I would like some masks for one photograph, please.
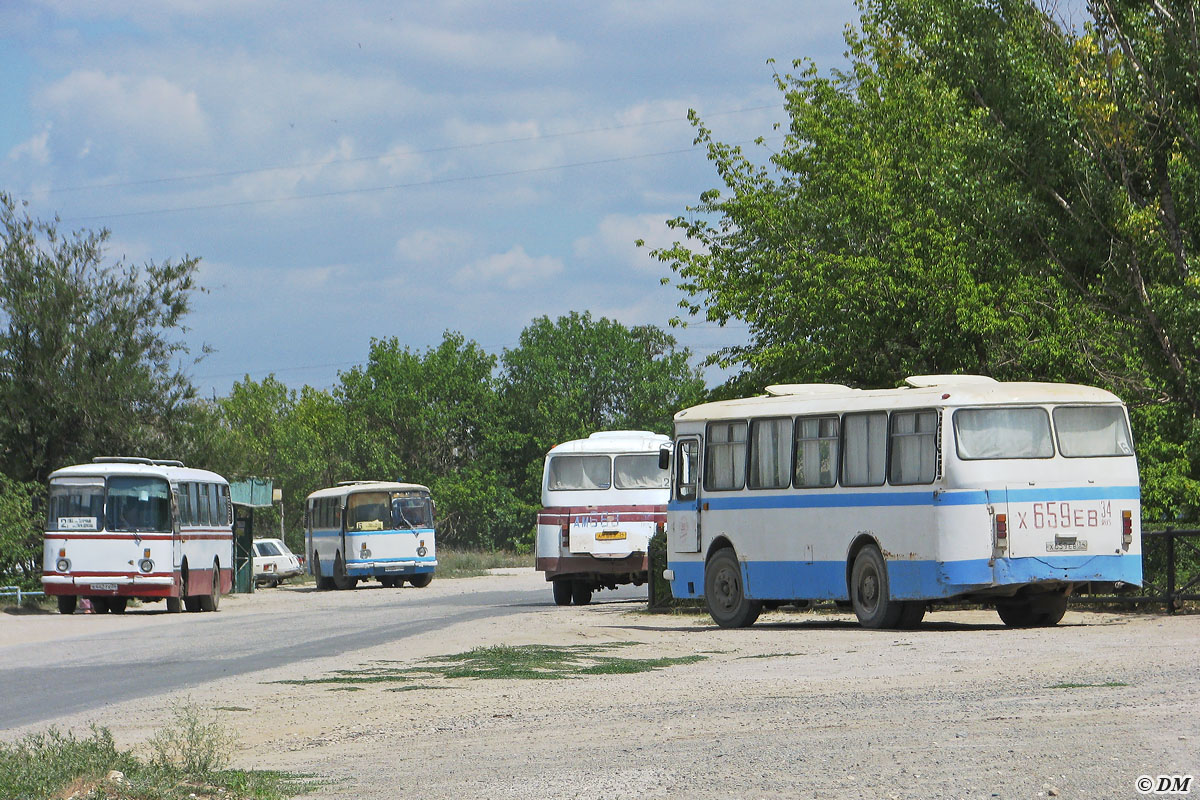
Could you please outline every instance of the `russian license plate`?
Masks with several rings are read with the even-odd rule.
[[[118,588],[116,583],[94,583],[90,585],[91,590],[97,592],[116,592]]]
[[[1068,552],[1085,551],[1089,548],[1086,540],[1064,540],[1062,541],[1046,541],[1046,548],[1047,552]]]
[[[595,539],[599,541],[610,540],[624,540],[628,537],[625,531],[602,531],[595,534]]]

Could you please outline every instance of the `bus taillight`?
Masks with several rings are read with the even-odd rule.
[[[569,548],[569,523],[564,523],[561,528],[561,535],[560,544],[562,548]]]
[[[1007,519],[1006,514],[997,514],[995,520],[995,534],[998,545],[1004,545],[1007,541]]]
[[[1132,510],[1122,510],[1122,537],[1123,545],[1127,548],[1132,544]]]

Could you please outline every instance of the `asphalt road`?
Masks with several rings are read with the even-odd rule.
[[[453,624],[526,613],[552,604],[549,587],[508,591],[456,592],[453,581],[435,581],[430,589],[385,589],[374,583],[346,592],[317,592],[309,587],[262,590],[252,596],[226,596],[218,613],[166,614],[160,602],[117,615],[25,615],[0,617],[0,730],[25,726],[142,697],[179,693],[207,681],[281,667],[419,636]],[[631,588],[596,594],[596,600],[628,598],[645,592]],[[30,625],[38,625],[41,641],[28,641]]]

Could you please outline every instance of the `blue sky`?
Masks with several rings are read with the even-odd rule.
[[[659,283],[669,272],[633,242],[670,243],[665,223],[718,182],[685,117],[693,107],[724,142],[749,141],[785,117],[768,58],[785,67],[803,56],[825,69],[843,64],[843,28],[858,18],[851,0],[511,2],[444,0],[438,3],[290,0],[8,0],[0,7],[0,189],[29,202],[36,217],[62,216],[64,227],[111,229],[110,257],[139,263],[198,255],[206,294],[197,298],[186,338],[195,353],[206,344],[215,350],[190,371],[202,395],[223,394],[244,375],[324,388],[337,383],[337,371],[365,361],[371,337],[392,337],[421,350],[455,329],[497,355],[536,317],[585,310],[629,324],[661,324],[678,313],[679,290]],[[745,338],[745,331],[699,324],[674,332],[698,357]]]

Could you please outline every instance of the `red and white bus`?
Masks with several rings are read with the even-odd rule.
[[[87,598],[97,613],[124,613],[129,597],[153,601],[165,598],[168,611],[217,611],[221,594],[233,590],[233,511],[227,479],[213,472],[185,467],[181,462],[124,457],[100,457],[91,463],[61,468],[50,475],[42,580],[45,594],[57,596],[60,613],[73,614],[80,598]]]
[[[556,605],[587,604],[595,590],[626,584],[641,585],[648,577],[647,546],[655,531],[665,525],[669,486],[669,471],[659,466],[659,453],[670,441],[668,437],[644,431],[605,431],[591,434],[588,438],[566,442],[551,449],[545,459],[536,547],[536,566],[553,585],[553,594]]]

